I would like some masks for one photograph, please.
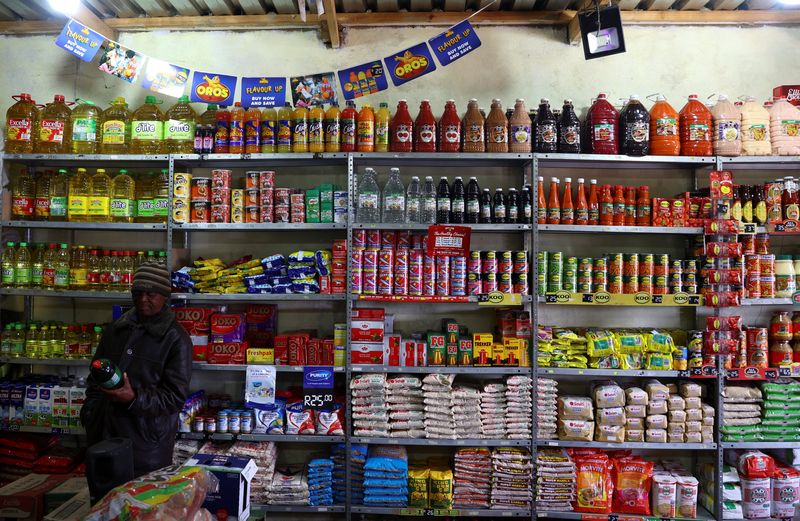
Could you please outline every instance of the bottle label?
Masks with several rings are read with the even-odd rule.
[[[389,129],[388,122],[377,122],[375,126],[375,145],[388,146],[389,142]]]
[[[786,136],[792,137],[796,137],[800,136],[800,120],[781,120],[781,125]]]
[[[578,221],[588,221],[589,219],[589,212],[588,208],[577,208],[575,211],[575,219]]]
[[[124,145],[126,134],[125,130],[126,126],[124,121],[118,120],[109,120],[102,123],[102,144],[115,145]]]
[[[135,121],[131,127],[132,140],[154,141],[163,140],[164,123],[160,121]]]
[[[133,274],[129,271],[125,271],[120,273],[119,282],[119,284],[126,286],[130,286],[132,283]]]
[[[505,219],[506,215],[506,209],[505,205],[501,204],[497,204],[499,205],[495,205],[494,210],[495,217]]]
[[[115,198],[111,200],[110,207],[110,215],[113,217],[128,218],[133,217],[133,201],[130,199],[121,199]]]
[[[706,124],[689,124],[689,141],[710,141],[709,126]]]
[[[513,221],[517,221],[518,219],[518,207],[513,205],[508,207],[508,216],[509,220]]]
[[[153,198],[153,217],[161,217],[165,218],[168,214],[169,206],[169,198]]]
[[[197,128],[195,133],[193,145],[195,153],[202,153],[203,147],[203,132],[201,128]]]
[[[87,284],[90,285],[98,285],[100,282],[100,272],[96,270],[89,270],[91,271],[87,271]]]
[[[368,193],[366,194],[359,194],[358,199],[358,208],[363,209],[378,209],[378,195],[374,193]]]
[[[43,277],[43,266],[40,262],[32,265],[31,270],[31,284],[35,287],[39,287],[42,285]]]
[[[722,121],[717,123],[716,128],[717,134],[716,139],[719,141],[733,142],[739,139],[740,131],[740,127],[739,122],[733,121]]]
[[[489,128],[489,142],[494,143],[505,143],[508,141],[507,130],[506,126],[500,125],[494,125]]]
[[[560,217],[562,221],[565,221],[574,220],[574,214],[575,216],[574,209],[572,208],[562,208],[560,213]]]
[[[432,213],[436,211],[437,204],[435,198],[423,198],[422,201],[422,211],[428,213]]]
[[[243,121],[231,121],[229,129],[228,144],[231,147],[243,147],[244,141],[244,128]]]
[[[154,213],[154,208],[152,199],[147,199],[143,200],[137,200],[137,216],[142,217],[153,217]]]
[[[796,204],[788,204],[785,208],[784,212],[786,220],[796,220],[800,219],[800,205]]]
[[[99,276],[101,276],[99,280],[101,285],[106,286],[107,286],[113,283],[113,279],[112,275],[110,271],[101,271]]]
[[[342,144],[354,145],[356,141],[356,123],[354,119],[346,119],[342,120],[341,133],[341,140]]]
[[[570,125],[562,128],[561,133],[561,143],[568,145],[578,145],[580,142],[580,129],[578,125]]]
[[[272,120],[266,120],[262,121],[260,129],[261,133],[260,138],[262,146],[273,146],[276,144],[275,139],[276,139],[275,128],[276,123]]]
[[[555,208],[547,208],[547,219],[552,221],[553,220],[557,221],[560,220],[561,216],[561,209],[557,207]]]
[[[74,215],[79,216],[88,214],[88,201],[86,197],[78,196],[69,196],[68,201],[68,212],[70,216]]]
[[[627,126],[627,139],[637,143],[642,143],[648,140],[649,136],[649,122],[643,121],[635,121]]]
[[[30,142],[32,137],[32,120],[25,118],[9,118],[7,121],[7,139],[11,141]]]
[[[549,124],[542,124],[537,126],[537,137],[539,142],[551,144],[556,143],[557,139],[557,134],[556,125],[548,123]]]
[[[451,211],[451,200],[446,197],[438,197],[436,202],[437,210],[442,211]]]
[[[768,133],[766,125],[760,124],[751,125],[746,133],[750,140],[759,142],[768,140]]]
[[[14,283],[18,285],[30,285],[31,279],[31,268],[28,264],[28,266],[18,266],[14,268]]]
[[[476,199],[470,199],[466,201],[466,212],[469,214],[479,214],[480,208],[479,201]]]
[[[87,268],[70,268],[70,280],[71,284],[78,286],[86,286]]]
[[[35,201],[35,216],[37,217],[46,218],[50,216],[50,198],[48,197],[39,198],[37,197]]]
[[[169,119],[165,125],[165,139],[168,139],[178,141],[192,141],[195,134],[195,122],[191,121],[185,121]]]
[[[229,142],[229,124],[224,121],[217,121],[215,131],[214,140],[214,144],[215,148],[220,147],[227,147]]]
[[[109,209],[110,203],[110,198],[101,196],[90,196],[88,204],[88,214],[91,216],[108,216],[110,211]]]
[[[325,124],[325,144],[339,144],[340,138],[340,126],[338,120],[327,120]]]
[[[53,143],[62,143],[63,141],[64,129],[65,125],[63,121],[59,120],[50,120],[46,119],[40,121],[39,137],[39,141]]]
[[[2,270],[2,274],[1,281],[3,286],[9,286],[13,285],[14,281],[14,273],[15,271],[13,265],[3,265]]]
[[[56,270],[52,267],[45,267],[42,272],[42,286],[47,288],[55,286],[55,276]]]
[[[526,222],[530,222],[532,218],[533,214],[533,209],[531,205],[529,204],[524,204],[523,207],[523,215],[526,221]]]
[[[67,197],[56,196],[50,198],[50,202],[49,209],[51,217],[65,217],[67,213]]]
[[[308,125],[308,137],[309,143],[320,144],[324,142],[323,124],[322,120],[317,119],[315,120],[311,120]]]
[[[307,131],[307,124],[305,120],[297,120],[294,122],[293,133],[293,144],[303,144],[307,143],[308,138]]]
[[[68,267],[56,267],[54,271],[55,271],[54,280],[54,286],[57,288],[66,288],[69,284],[70,271]]]
[[[412,137],[411,126],[404,124],[398,124],[395,128],[394,138],[395,136],[395,142],[402,143],[407,143],[411,141]]]
[[[675,118],[669,117],[665,117],[661,118],[656,118],[656,135],[661,136],[676,136],[678,133],[678,128],[677,123]]]
[[[537,220],[545,220],[547,217],[547,208],[545,207],[538,206],[536,210],[537,216]]]
[[[445,143],[454,144],[460,143],[460,126],[453,124],[451,125],[447,125],[443,128],[443,132],[442,138]]]
[[[481,211],[480,214],[481,218],[487,220],[491,218],[491,206],[487,204],[481,207]]]
[[[525,144],[530,142],[531,127],[527,125],[513,125],[511,128],[510,138],[512,143],[521,144]]]
[[[465,203],[463,199],[453,199],[451,205],[451,211],[454,213],[461,213],[463,214],[465,210]]]
[[[91,142],[96,140],[97,136],[97,121],[93,119],[78,118],[73,120],[73,128],[72,137],[73,141],[78,141]]]
[[[599,208],[590,208],[588,211],[589,221],[594,223],[599,221]]]
[[[466,141],[472,143],[482,143],[484,140],[484,129],[482,125],[475,123],[468,125],[467,132],[465,139]]]
[[[12,200],[12,214],[15,216],[29,217],[34,215],[35,202],[34,198],[15,195]]]
[[[424,124],[419,126],[418,131],[419,140],[423,143],[430,143],[434,141],[436,133],[435,130],[435,125]]]
[[[384,211],[403,212],[404,210],[404,205],[405,199],[403,195],[388,195],[384,197]]]
[[[406,204],[408,214],[415,214],[419,212],[420,208],[420,203],[419,199],[415,198],[408,198]]]
[[[252,119],[245,121],[245,147],[258,147],[260,144],[260,123],[258,119]]]
[[[593,125],[593,135],[595,141],[613,143],[615,140],[615,128],[613,124],[607,123],[597,124]]]
[[[357,140],[358,145],[363,146],[374,146],[375,141],[374,130],[374,121],[359,121],[357,125]]]
[[[636,205],[636,211],[637,219],[644,223],[645,221],[649,226],[650,224],[651,209],[650,205]]]

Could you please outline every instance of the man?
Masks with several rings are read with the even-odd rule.
[[[96,385],[89,379],[86,400],[81,412],[81,419],[90,445],[111,437],[130,438],[133,448],[134,474],[138,476],[171,463],[175,437],[178,427],[178,415],[188,395],[191,375],[192,346],[189,336],[177,322],[168,304],[171,288],[169,272],[158,264],[144,262],[135,272],[132,287],[134,307],[105,329],[94,358],[106,358],[115,363],[123,373],[123,384],[119,389],[107,390]]]

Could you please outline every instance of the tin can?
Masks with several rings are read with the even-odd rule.
[[[197,201],[195,202],[190,202],[190,214],[191,222],[196,223],[208,223],[210,219],[210,203],[203,201]]]
[[[563,272],[558,272],[556,273],[549,273],[547,276],[547,292],[553,292],[560,291],[565,288],[563,288]],[[485,277],[490,274],[484,274],[484,278]]]
[[[547,252],[547,272],[548,276],[554,276],[560,279],[563,272],[563,256],[562,252]]]
[[[482,287],[481,278],[479,274],[469,273],[467,280],[467,295],[476,295],[481,293]]]
[[[361,269],[364,267],[363,263],[364,249],[354,247],[350,251],[350,257],[351,267],[354,269]]]
[[[698,269],[697,261],[693,259],[687,259],[682,262],[683,272],[697,275]]]
[[[755,251],[749,253],[753,253],[761,255],[769,254],[769,234],[765,233],[760,233],[755,235],[754,240],[754,247]]]
[[[641,254],[639,261],[639,276],[652,276],[654,268],[654,254]]]
[[[395,271],[401,270],[408,271],[409,265],[409,250],[396,250],[394,253],[394,267]]]
[[[262,190],[267,189],[275,189],[275,171],[260,171],[259,174],[258,185],[257,187]]]
[[[387,230],[382,230],[380,236],[380,243],[381,248],[388,248],[392,249],[396,248],[397,242],[397,234],[395,231]]]
[[[245,206],[258,205],[261,203],[260,193],[258,189],[247,189],[238,195],[243,198],[244,204]],[[234,199],[236,195],[235,190],[233,191]]]
[[[623,276],[634,277],[638,277],[639,273],[639,256],[636,252],[631,254],[623,254]]]
[[[232,223],[244,223],[244,208],[240,206],[231,206],[230,221]]]
[[[426,249],[427,235],[412,235],[412,249]]]
[[[760,276],[760,255],[745,255],[745,269],[747,273],[758,273]]]
[[[513,293],[518,293],[522,295],[529,295],[530,293],[529,282],[527,273],[521,273],[512,275],[513,287]]]
[[[377,283],[377,294],[382,295],[393,295],[393,289],[394,275],[391,267],[381,267],[378,272]]]
[[[578,287],[587,284],[591,286],[593,279],[593,272],[591,269],[585,270],[579,268],[577,278]]]
[[[273,192],[274,194],[274,204],[277,206],[290,206],[291,202],[291,189],[287,188],[274,188]]]
[[[182,224],[190,222],[191,216],[191,204],[188,198],[183,198],[173,197],[172,202],[172,219],[174,224]]]
[[[396,295],[400,295],[404,296],[409,294],[409,280],[408,269],[402,270],[395,270],[394,274],[393,285],[393,293]]]
[[[623,270],[624,262],[622,253],[614,253],[608,255],[608,276],[621,275],[623,274]]]
[[[522,273],[527,273],[529,269],[528,260],[528,251],[514,251],[513,273],[519,274]]]
[[[695,283],[690,283],[688,284],[683,284],[682,288],[682,292],[689,294],[697,294],[698,292],[698,285]]]
[[[775,287],[776,283],[774,275],[761,275],[760,282],[760,286],[761,298],[775,298]]]
[[[754,299],[761,298],[761,277],[760,272],[751,272],[746,275],[745,280],[745,285],[746,297]]]
[[[411,249],[411,234],[408,230],[396,232],[396,248],[399,250],[407,250]]]
[[[362,275],[362,290],[363,294],[368,295],[373,295],[377,294],[377,271],[374,269],[364,269]]]
[[[245,189],[260,189],[259,183],[260,171],[245,171]]]
[[[748,234],[744,234],[739,236],[739,241],[742,245],[742,254],[756,254],[755,235]]]
[[[638,291],[652,294],[653,290],[653,275],[639,275],[638,280],[638,287],[639,285]]]
[[[695,273],[684,273],[682,279],[683,283],[686,284],[697,284],[697,277]]]
[[[544,296],[548,290],[547,283],[547,275],[543,273],[537,273],[537,296]]]
[[[376,230],[371,229],[366,231],[366,248],[379,248],[381,245],[381,230]]]
[[[467,283],[465,278],[450,278],[450,295],[455,296],[467,296]]]
[[[481,273],[482,263],[480,258],[476,259],[470,258],[467,261],[467,271],[470,273]]]
[[[547,252],[541,251],[537,251],[536,268],[536,273],[539,275],[546,275],[548,272],[548,256]]]
[[[609,275],[608,280],[608,292],[614,294],[622,294],[624,290],[624,284],[622,275]]]
[[[575,270],[577,268],[570,266],[565,266],[562,282],[562,286],[563,290],[571,292],[576,292],[578,283],[577,280],[577,274]]]
[[[482,263],[482,267],[481,269],[482,273],[498,273],[498,262],[497,255],[496,251],[491,250],[481,251]]]
[[[275,221],[274,214],[274,206],[266,206],[262,205],[259,210],[259,217],[261,223],[271,223]]]
[[[467,270],[467,262],[466,257],[460,256],[451,256],[450,259],[450,268],[451,272],[457,272],[466,274]]]
[[[256,223],[260,222],[260,207],[256,206],[246,206],[244,209],[244,221],[247,223]]]
[[[275,206],[275,200],[274,189],[261,189],[259,192],[258,204],[262,206]]]
[[[192,174],[175,172],[173,175],[173,190],[172,197],[191,199],[191,184]]]
[[[497,274],[492,273],[488,273],[483,275],[482,284],[482,289],[481,293],[489,293],[493,291],[497,291],[498,287]]]
[[[207,177],[194,177],[191,181],[191,200],[201,202],[210,202],[211,188],[211,180]]]
[[[431,296],[436,294],[436,266],[435,257],[424,255],[422,274],[422,295]]]
[[[496,275],[498,276],[497,285],[497,290],[503,293],[512,293],[513,285],[512,274],[508,273],[500,273]]]
[[[351,291],[355,294],[363,294],[363,270],[360,268],[355,268],[351,270],[350,279],[350,283]]]
[[[366,230],[362,229],[354,229],[352,232],[352,239],[353,247],[366,247]]]
[[[377,265],[379,270],[386,269],[392,270],[394,263],[394,249],[383,248],[378,251],[378,260]]]
[[[591,271],[593,267],[593,259],[588,257],[578,258],[578,272],[587,270]]]
[[[450,295],[450,258],[447,256],[437,256],[435,259],[435,278],[436,296],[446,296]]]
[[[363,260],[363,268],[366,270],[373,270],[377,269],[378,265],[378,254],[379,250],[373,248],[364,249],[362,254]]]
[[[498,264],[498,273],[513,273],[513,251],[502,251],[497,255],[499,255]]]
[[[775,254],[766,254],[764,255],[760,255],[760,271],[762,276],[775,275]]]

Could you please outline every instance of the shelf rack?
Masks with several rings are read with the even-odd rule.
[[[339,153],[335,154],[169,155],[148,156],[4,154],[5,164],[23,164],[33,166],[132,166],[169,168],[171,193],[173,172],[193,168],[346,167],[350,193],[355,193],[355,177],[362,166],[514,168],[520,169],[525,182],[531,182],[542,169],[590,169],[604,171],[683,169],[691,172],[692,187],[696,187],[697,173],[717,169],[798,169],[800,157],[636,157],[574,154],[397,154]],[[352,231],[358,229],[406,229],[424,231],[425,225],[362,224],[358,223],[302,224],[229,224],[73,223],[59,223],[0,220],[0,227],[22,229],[27,240],[35,230],[76,232],[87,231],[145,232],[164,235],[169,265],[174,265],[173,234],[215,233],[225,231],[254,232],[303,232],[326,231],[345,234],[352,244]],[[537,447],[556,446],[588,446],[609,449],[631,448],[639,450],[672,451],[690,450],[716,454],[718,484],[724,450],[739,448],[783,449],[800,447],[800,442],[722,442],[719,433],[715,444],[585,443],[554,440],[455,440],[417,439],[266,435],[237,435],[240,440],[294,443],[347,443],[381,443],[417,446],[530,446],[534,455]],[[352,364],[335,368],[335,372],[349,379],[356,372],[422,374],[433,372],[488,378],[517,374],[555,378],[684,378],[686,373],[675,371],[540,368],[534,355],[532,368],[505,367],[393,367]],[[534,224],[469,224],[475,234],[521,234],[533,260],[538,250],[541,236],[556,240],[560,235],[597,234],[611,237],[660,235],[689,237],[703,233],[702,228],[631,227],[540,225]],[[573,512],[538,512],[534,510],[430,510],[377,508],[360,505],[342,505],[327,507],[298,507],[283,505],[253,505],[254,512],[336,513],[348,519],[355,514],[493,517],[549,517],[563,519],[578,519],[584,516]],[[347,314],[356,306],[371,303],[351,295],[306,295],[174,294],[173,302],[221,303],[246,302],[345,302]],[[0,295],[24,297],[29,319],[35,298],[95,299],[104,301],[129,300],[129,292],[55,291],[1,288]],[[87,364],[85,360],[44,360],[21,358],[2,358],[0,362],[18,365],[79,366]],[[744,299],[742,307],[792,306],[791,299]],[[227,366],[194,362],[194,369],[204,372],[242,372],[245,366]],[[527,297],[520,305],[532,312],[533,327],[537,328],[540,299]],[[81,434],[83,430],[23,426],[16,429],[21,432],[55,432]],[[697,521],[721,520],[721,511],[710,513],[698,507]],[[530,261],[532,294],[536,295],[535,263]],[[278,372],[299,373],[300,367],[276,366]],[[717,385],[718,396],[725,379],[720,376],[705,381]],[[216,434],[211,439],[234,440],[233,435]],[[717,431],[721,422],[721,404],[718,399]],[[347,402],[348,425],[351,419],[349,398]],[[467,299],[466,304],[476,304],[475,299]],[[698,312],[710,308],[693,308]],[[534,430],[536,415],[534,402]]]

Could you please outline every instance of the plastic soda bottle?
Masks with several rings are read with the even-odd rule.
[[[213,152],[216,154],[225,154],[229,153],[229,143],[231,119],[231,113],[224,107],[220,107],[215,113],[215,120],[214,141]]]
[[[65,102],[64,95],[56,94],[52,103],[47,104],[40,114],[36,126],[35,153],[62,154],[71,152],[71,128],[70,123],[71,111]]]
[[[190,105],[188,96],[181,96],[176,104],[166,112],[166,120],[164,126],[164,134],[165,152],[173,154],[191,154],[194,150],[194,142],[197,114]]]
[[[16,287],[25,288],[30,286],[32,269],[31,262],[31,255],[26,242],[20,242],[15,254],[14,261],[14,286]]]
[[[331,105],[325,113],[324,130],[324,134],[325,152],[340,152],[340,147],[341,135],[340,118],[341,114],[337,103],[332,103]]]
[[[375,114],[370,104],[364,104],[357,118],[356,146],[357,152],[373,152],[375,144]]]
[[[112,179],[111,186],[110,215],[113,222],[133,223],[135,206],[135,181],[128,175],[127,170],[121,169],[117,175]]]
[[[3,287],[13,287],[14,283],[15,261],[15,243],[10,241],[5,243],[5,247],[2,254],[2,277],[0,280],[0,284]]]
[[[71,222],[84,222],[88,221],[89,213],[89,199],[91,187],[91,179],[85,168],[78,168],[76,174],[70,178],[69,184],[68,207],[68,220]]]
[[[161,103],[155,96],[149,95],[145,99],[145,103],[134,112],[131,117],[131,140],[130,153],[135,154],[158,154],[163,153],[164,149],[163,144],[165,116],[157,105]]]
[[[14,154],[19,154],[32,153],[34,150],[34,129],[38,115],[38,111],[34,102],[29,93],[23,93],[11,97],[17,102],[7,110],[6,119],[5,153]]]
[[[294,115],[290,102],[285,102],[284,106],[278,111],[277,134],[277,153],[290,153],[292,150],[292,139],[293,123]]]
[[[358,117],[355,102],[351,100],[346,102],[346,106],[340,115],[341,141],[340,150],[343,152],[354,152],[356,148],[357,121]]]
[[[240,154],[244,152],[244,129],[245,111],[240,102],[235,102],[233,108],[230,112],[230,122],[228,144],[229,148],[227,153],[234,154]]]
[[[106,222],[110,221],[111,179],[106,173],[104,169],[97,169],[96,174],[91,177],[90,192],[88,203],[88,220],[94,222]]]
[[[261,123],[261,111],[256,107],[250,107],[245,111],[244,126],[244,152],[250,154],[255,154],[261,151],[260,143]]]
[[[374,152],[389,152],[389,142],[390,130],[389,130],[391,115],[388,107],[388,103],[380,102],[379,109],[375,115],[375,143]]]
[[[100,110],[92,101],[79,99],[76,107],[71,114],[72,152],[76,154],[97,154],[99,150],[99,134]]]
[[[124,97],[117,97],[112,101],[110,106],[101,114],[100,135],[100,151],[104,154],[126,154],[130,152],[131,138],[131,113],[128,109],[127,103]]]
[[[294,109],[292,116],[293,123],[292,142],[292,152],[297,153],[304,153],[308,152],[308,109],[299,106]]]
[[[261,153],[275,153],[277,144],[277,111],[273,108],[269,107],[262,110],[261,116],[260,133],[260,149]]]
[[[35,213],[35,195],[36,186],[35,179],[31,173],[27,168],[22,168],[17,175],[12,178],[12,184],[11,188],[12,196],[12,218],[16,220],[33,220]]]
[[[325,145],[324,141],[325,135],[324,127],[325,115],[325,111],[322,106],[316,105],[310,109],[308,116],[307,128],[308,142],[308,151],[312,153],[321,153],[325,151]]]

